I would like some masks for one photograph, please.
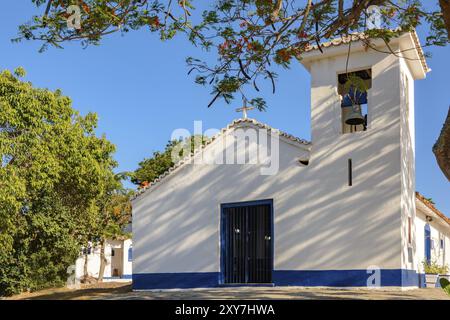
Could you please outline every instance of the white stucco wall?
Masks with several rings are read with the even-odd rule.
[[[364,269],[375,265],[382,269],[399,269],[403,268],[404,243],[403,239],[404,214],[415,205],[410,203],[413,180],[404,179],[405,175],[413,174],[412,162],[402,163],[410,155],[400,142],[402,133],[401,84],[402,65],[399,58],[371,50],[354,52],[349,60],[348,71],[372,68],[372,87],[369,93],[368,131],[341,135],[341,107],[336,85],[338,73],[345,72],[347,47],[342,52],[319,60],[309,60],[306,65],[311,74],[311,110],[312,144],[309,165],[303,168],[296,161],[309,153],[287,143],[280,144],[280,172],[274,176],[261,176],[257,165],[186,165],[133,201],[133,213],[134,273],[219,272],[220,232],[219,227],[220,203],[274,199],[274,270],[335,270]],[[347,160],[351,158],[353,162],[353,186],[348,186]],[[220,144],[215,142],[205,150],[212,153],[221,151]]]
[[[417,270],[417,257],[415,257],[416,238],[414,234],[414,225],[411,226],[412,234],[412,241],[408,244],[408,218],[411,218],[412,225],[415,220],[415,214],[416,210],[415,203],[415,147],[414,88],[414,80],[406,60],[400,59],[400,76],[401,86],[400,97],[401,101],[400,118],[401,176],[401,201],[402,223],[402,269]]]
[[[347,248],[351,253],[347,253],[349,268],[366,268],[370,265],[376,265],[382,268],[400,269],[401,265],[400,251],[401,245],[401,205],[400,120],[400,68],[399,61],[395,56],[370,51],[351,54],[348,66],[348,72],[368,68],[372,69],[372,87],[368,93],[368,131],[351,134],[341,134],[340,101],[335,86],[337,74],[345,72],[347,56],[344,50],[341,55],[313,62],[310,66],[312,81],[311,87],[312,121],[312,148],[311,165],[308,169],[309,179],[323,183],[316,183],[316,193],[305,197],[315,202],[322,200],[326,207],[314,210],[316,215],[327,216],[330,222],[339,221],[338,228],[342,230],[342,242],[347,241]],[[347,179],[347,159],[353,159],[353,186],[348,186]],[[335,249],[333,245],[331,251]]]
[[[292,261],[293,248],[308,249],[304,243],[293,244],[290,235],[303,232],[305,238],[310,237],[301,226],[312,217],[299,214],[295,198],[302,199],[301,192],[305,189],[299,186],[306,185],[301,173],[307,169],[296,163],[296,159],[307,157],[308,152],[290,144],[281,143],[280,152],[283,156],[280,160],[280,173],[275,176],[261,176],[258,165],[188,165],[180,168],[176,175],[170,176],[146,194],[133,202],[133,245],[134,255],[133,263],[134,273],[169,272],[213,272],[219,270],[219,232],[220,204],[224,203],[269,198],[274,199],[275,221],[275,269],[299,262]],[[217,140],[206,149],[210,155],[221,150],[221,142]],[[290,220],[295,216],[295,221]],[[226,141],[228,136],[224,136]]]

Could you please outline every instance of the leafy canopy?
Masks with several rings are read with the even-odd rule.
[[[127,178],[127,173],[120,173],[109,177],[109,181],[104,194],[103,194],[96,200],[99,208],[99,214],[95,225],[92,229],[95,235],[93,239],[102,242],[107,239],[131,238],[131,234],[127,233],[126,228],[131,222],[132,209],[129,199],[135,191],[124,188],[122,184],[123,179]]]
[[[129,173],[132,183],[144,187],[150,183],[173,166],[177,160],[187,156],[189,153],[193,153],[196,149],[205,144],[208,138],[200,135],[195,135],[183,140],[173,140],[168,142],[163,152],[159,151],[153,152],[152,156],[141,161],[138,168],[133,172]],[[174,159],[174,154],[175,154],[178,159]]]
[[[0,72],[0,241],[0,295],[8,295],[28,289],[34,290],[64,283],[68,277],[67,268],[75,262],[81,246],[91,237],[92,224],[97,220],[99,215],[98,198],[105,194],[116,163],[112,157],[115,147],[104,137],[97,137],[94,132],[97,122],[96,115],[90,113],[83,117],[71,107],[71,100],[58,90],[53,92],[46,89],[34,88],[31,83],[19,80],[19,76],[25,76],[25,71],[19,67],[14,74],[8,71]]]
[[[143,28],[158,34],[162,40],[172,39],[176,34],[184,34],[194,46],[198,46],[218,58],[214,64],[190,57],[186,60],[191,72],[196,74],[195,83],[211,87],[213,96],[209,107],[220,97],[229,103],[236,94],[246,95],[250,88],[260,91],[260,80],[270,81],[275,92],[276,66],[288,67],[294,58],[300,58],[307,48],[322,41],[354,32],[366,32],[370,38],[380,37],[387,41],[402,32],[409,31],[422,24],[429,28],[425,45],[446,45],[449,41],[450,21],[450,6],[447,0],[439,0],[441,7],[427,1],[411,0],[294,0],[214,0],[207,3],[193,0],[41,0],[31,0],[37,7],[42,8],[42,14],[33,17],[31,21],[19,27],[19,37],[15,40],[30,39],[43,41],[43,50],[49,45],[60,47],[67,41],[80,41],[85,46],[99,44],[104,37],[115,32],[125,33]],[[367,30],[368,8],[374,5],[380,7],[381,28]],[[69,5],[78,5],[80,28],[68,28],[67,21],[74,21],[74,12]],[[246,97],[249,102],[262,110],[266,107],[264,99]],[[371,45],[368,39],[366,45]]]

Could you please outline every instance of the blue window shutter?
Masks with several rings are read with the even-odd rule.
[[[428,223],[427,225],[426,223],[424,232],[425,236],[425,258],[427,263],[430,264],[431,260],[431,251],[432,247],[431,234],[431,229]]]
[[[131,262],[132,260],[132,247],[129,247],[128,252],[128,261]]]

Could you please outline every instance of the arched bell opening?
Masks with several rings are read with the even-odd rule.
[[[338,90],[341,100],[341,113],[342,133],[350,133],[362,131],[367,131],[368,99],[368,90],[371,89],[372,82],[371,75],[371,69],[366,69],[358,71],[338,74]]]

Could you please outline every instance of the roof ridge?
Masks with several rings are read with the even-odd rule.
[[[445,215],[445,214],[435,207],[436,206],[432,203],[421,194],[417,191],[416,192],[416,198],[419,200],[426,206],[435,213],[446,222],[450,225],[450,218]]]
[[[320,42],[320,46],[326,48],[334,46],[339,46],[343,44],[348,44],[349,42],[353,42],[370,39],[364,32],[355,32],[347,35],[341,35],[341,37],[337,37],[328,41],[321,43]],[[411,35],[420,60],[420,62],[425,73],[429,72],[430,70],[426,61],[426,58],[419,40],[416,30],[415,29],[411,31],[403,31],[402,35],[408,33]],[[318,50],[319,46],[317,44],[313,45],[306,46],[305,52],[309,52],[311,51]],[[372,39],[377,39],[376,37]]]
[[[298,144],[302,144],[307,146],[311,145],[311,142],[297,137],[283,131],[274,128],[266,124],[260,122],[255,119],[249,118],[239,118],[234,120],[225,127],[219,130],[220,131],[205,141],[205,144],[201,146],[180,160],[168,169],[147,185],[137,190],[137,191],[131,198],[131,200],[134,200],[140,196],[152,187],[156,185],[173,172],[185,164],[189,162],[197,155],[201,152],[209,145],[219,137],[237,125],[241,123],[246,123],[253,124],[261,128],[266,129],[271,131],[274,130],[278,131],[279,135]]]

